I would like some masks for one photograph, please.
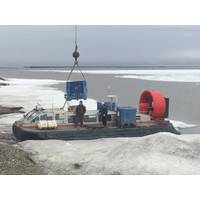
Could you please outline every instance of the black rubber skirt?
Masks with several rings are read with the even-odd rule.
[[[26,128],[22,128],[17,125],[17,123],[13,123],[13,133],[17,140],[21,141],[28,140],[45,140],[49,139],[64,140],[86,140],[102,138],[128,137],[140,137],[160,132],[169,132],[180,135],[180,132],[179,132],[174,128],[172,124],[162,125],[156,125],[147,127],[143,126],[144,127],[124,128],[85,128],[77,129],[79,128],[67,129],[59,129],[43,130]]]

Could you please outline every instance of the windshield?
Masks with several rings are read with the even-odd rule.
[[[34,112],[32,112],[28,117],[27,115],[27,120],[31,120],[35,118],[38,114]]]
[[[39,116],[38,115],[34,118],[33,118],[31,122],[38,122],[39,120]]]
[[[30,111],[28,112],[24,115],[25,120],[26,119],[34,112],[32,111]]]

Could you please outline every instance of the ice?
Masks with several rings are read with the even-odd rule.
[[[188,124],[184,122],[181,121],[171,120],[170,121],[177,130],[181,129],[188,128],[196,127],[198,125],[192,124]]]
[[[30,79],[8,79],[9,86],[3,87],[0,90],[0,99],[1,105],[14,106],[22,106],[24,107],[26,111],[31,109],[38,103],[39,103],[46,106],[52,106],[52,103],[56,104],[54,105],[59,105],[61,102],[61,98],[63,101],[63,96],[64,96],[63,92],[56,89],[51,86],[59,83],[63,81],[50,80]]]
[[[56,140],[46,141],[29,141],[21,142],[20,145],[25,151],[31,152],[33,161],[44,166],[49,174],[200,174],[200,137],[197,135],[176,135],[169,133],[163,133],[165,132],[138,138],[112,138],[84,141],[60,141]]]
[[[114,77],[119,78],[129,78],[147,80],[156,81],[175,82],[198,82],[199,84],[200,80],[200,70],[140,70],[142,71],[138,71],[132,74],[126,75],[118,75]]]
[[[159,81],[178,82],[195,82],[199,83],[200,81],[200,70],[198,69],[175,69],[155,70],[130,70],[132,69],[123,70],[119,69],[121,70],[84,70],[82,71],[86,74],[109,74],[113,75],[117,78],[129,78],[146,80]],[[45,71],[62,73],[65,71],[63,70],[39,70],[44,72],[46,72]],[[74,73],[79,73],[79,71],[74,71]]]
[[[54,108],[58,107],[61,108],[64,104],[65,100],[64,99],[64,92],[52,86],[62,83],[66,81],[59,80],[39,79],[8,79],[9,86],[1,87],[0,90],[0,104],[6,106],[23,106],[25,112],[31,110],[39,103],[42,107],[47,108]],[[0,124],[12,124],[16,120],[21,118],[23,114],[13,114],[9,115],[2,115],[0,120]],[[86,106],[87,110],[93,110],[97,109],[97,104],[96,100],[88,98],[87,100],[83,100],[84,105]],[[78,101],[74,100],[69,103],[69,105],[78,105]]]

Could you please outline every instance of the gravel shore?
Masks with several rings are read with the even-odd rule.
[[[43,167],[38,166],[30,157],[30,155],[19,148],[15,145],[11,143],[9,144],[10,143],[1,142],[0,140],[0,175],[30,175],[45,174],[42,168]]]
[[[26,152],[19,148],[12,134],[11,126],[1,126],[0,129],[0,175],[34,175],[45,174],[45,173],[42,167],[37,164],[31,159],[30,154]],[[0,115],[4,116],[7,114],[18,113],[22,113],[21,109],[23,109],[23,107],[12,107],[0,106]],[[0,77],[0,86],[7,86],[8,84],[4,78]]]

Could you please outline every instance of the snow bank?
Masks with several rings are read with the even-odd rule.
[[[129,69],[125,70],[84,70],[82,71],[86,74],[110,74],[115,75],[116,78],[130,78],[146,80],[160,81],[177,82],[200,82],[200,70],[198,69],[188,69],[190,70],[184,69],[176,69],[156,70],[134,70]],[[40,72],[47,72],[45,71],[52,72],[56,72],[60,73],[67,72],[66,70],[40,70]],[[74,71],[74,73],[79,73],[79,71]]]
[[[56,140],[40,141],[25,141],[18,144],[26,151],[32,153],[32,157],[36,163],[44,165],[49,174],[200,174],[200,138],[195,135],[185,135],[179,136],[168,133],[159,133],[154,135],[138,138],[114,138],[85,141],[60,141]]]

